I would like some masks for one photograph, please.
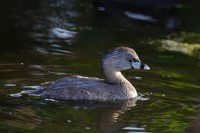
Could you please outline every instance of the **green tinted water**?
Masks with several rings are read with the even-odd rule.
[[[96,133],[96,132],[103,133],[164,132],[172,132],[176,133],[187,132],[199,132],[200,118],[199,112],[200,108],[200,71],[199,52],[200,36],[199,32],[193,33],[191,29],[185,32],[178,34],[168,34],[164,28],[136,24],[120,16],[111,17],[100,14],[95,14],[94,10],[89,1],[84,3],[77,1],[45,1],[27,2],[21,1],[4,2],[1,6],[2,23],[1,27],[0,80],[0,132],[11,133],[25,133],[30,132],[53,133],[57,132],[62,133],[66,132],[81,133],[87,132]],[[103,78],[99,69],[99,62],[102,55],[108,50],[118,46],[126,46],[134,48],[142,60],[151,67],[151,71],[138,71],[130,70],[123,72],[125,76],[135,87],[139,93],[139,97],[137,101],[130,101],[130,106],[123,104],[117,104],[115,108],[112,103],[107,105],[101,104],[94,105],[89,103],[81,106],[67,102],[50,101],[35,97],[11,95],[24,90],[32,88],[37,88],[39,84],[75,74]]]

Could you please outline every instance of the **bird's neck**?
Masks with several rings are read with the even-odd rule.
[[[110,83],[111,84],[117,84],[126,83],[130,83],[122,74],[120,71],[106,70],[103,71],[103,72],[106,82]]]
[[[123,92],[124,94],[130,98],[137,97],[137,92],[130,82],[124,77],[120,71],[116,71],[112,69],[114,67],[110,66],[112,67],[106,67],[104,63],[104,66],[102,67],[102,71],[105,78],[105,81],[110,84],[119,85],[120,87],[119,91]]]

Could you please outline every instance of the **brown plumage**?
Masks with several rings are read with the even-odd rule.
[[[129,81],[122,75],[120,71],[121,71],[133,68],[136,69],[142,69],[149,70],[149,67],[145,64],[140,61],[139,58],[134,50],[130,48],[126,47],[118,47],[104,55],[101,61],[101,69],[105,79],[106,80],[92,77],[85,77],[76,75],[74,76],[67,77],[53,82],[46,86],[43,86],[42,89],[29,91],[25,91],[21,92],[24,94],[35,95],[39,95],[46,98],[58,99],[73,100],[94,100],[103,101],[124,100],[131,99],[137,97],[137,93],[135,89]]]

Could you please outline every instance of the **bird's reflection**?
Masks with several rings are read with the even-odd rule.
[[[136,107],[136,99],[132,99],[130,100],[119,101],[105,102],[86,101],[78,101],[80,102],[74,101],[65,101],[65,105],[66,104],[79,109],[98,109],[97,118],[97,130],[101,133],[115,133],[118,131],[123,129],[126,125],[126,123],[124,123],[122,115],[128,111],[134,108],[135,105]]]

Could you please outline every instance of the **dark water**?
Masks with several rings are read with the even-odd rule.
[[[0,3],[0,18],[1,16],[0,34],[0,131],[6,133],[25,133],[29,132],[34,133],[38,132],[45,133],[62,133],[67,132],[80,133],[85,132],[98,133],[131,133],[162,132],[179,133],[183,132],[196,133],[200,132],[200,55],[200,32],[199,17],[194,16],[198,9],[195,4],[199,2],[187,3],[182,3],[183,7],[179,10],[182,21],[182,27],[179,33],[173,33],[162,24],[141,22],[131,20],[124,16],[122,12],[112,14],[108,13],[96,12],[90,1],[56,0],[29,1],[21,0],[8,0]],[[142,60],[151,67],[151,71],[138,71],[130,70],[123,72],[135,87],[139,94],[137,101],[128,101],[128,103],[86,103],[76,104],[66,101],[50,101],[35,97],[12,95],[26,89],[35,88],[41,83],[61,78],[66,76],[75,74],[103,78],[99,69],[99,62],[101,55],[109,49],[122,45],[131,47],[135,49]]]

